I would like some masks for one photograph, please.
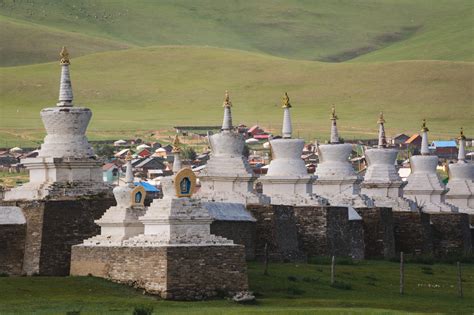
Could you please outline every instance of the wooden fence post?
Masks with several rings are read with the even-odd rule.
[[[400,294],[403,295],[404,293],[404,253],[402,252],[400,252]]]
[[[331,285],[333,285],[335,281],[335,257],[333,254],[331,264]]]
[[[265,243],[264,250],[264,275],[268,275],[268,259],[269,261],[268,252],[268,243]]]
[[[463,298],[462,278],[461,265],[459,261],[457,262],[458,278],[458,291],[459,297]]]

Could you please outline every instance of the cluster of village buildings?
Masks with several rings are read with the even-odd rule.
[[[474,164],[469,161],[468,140],[462,130],[457,140],[429,143],[427,122],[423,120],[419,134],[410,137],[398,135],[389,143],[385,133],[385,118],[381,112],[377,122],[378,138],[374,143],[365,143],[361,152],[351,143],[344,143],[339,135],[336,108],[332,109],[329,120],[330,138],[328,142],[305,144],[304,140],[293,137],[290,99],[286,92],[282,100],[283,122],[280,136],[272,135],[257,127],[234,126],[232,120],[232,103],[227,91],[223,103],[224,116],[218,132],[206,134],[210,149],[187,161],[182,158],[183,147],[179,134],[193,132],[181,126],[170,145],[119,140],[115,143],[116,153],[106,164],[96,156],[85,134],[92,115],[90,109],[74,106],[67,51],[63,49],[61,56],[61,72],[59,102],[53,107],[43,109],[40,114],[47,134],[41,147],[19,161],[29,172],[29,183],[5,191],[0,201],[0,247],[0,274],[92,275],[135,286],[168,299],[201,299],[225,292],[233,294],[248,290],[245,260],[264,258],[277,261],[303,261],[311,256],[326,255],[344,256],[356,259],[393,257],[400,252],[416,255],[464,255],[472,253],[474,232]],[[438,174],[440,160],[447,162],[448,182],[444,183]],[[410,154],[398,163],[400,149],[408,145]],[[409,163],[410,172],[403,181],[399,170]],[[17,149],[7,154],[23,154]]]

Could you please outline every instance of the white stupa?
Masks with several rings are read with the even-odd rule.
[[[201,185],[200,191],[196,194],[196,198],[200,198],[205,201],[229,202],[246,204],[251,203],[264,203],[266,198],[254,192],[253,185],[256,178],[246,158],[243,154],[245,144],[243,136],[233,129],[231,110],[232,105],[227,90],[225,96],[223,105],[224,109],[224,115],[221,133],[210,135],[209,140],[212,154],[205,168],[201,173],[199,177]]]
[[[458,138],[459,144],[458,159],[457,163],[449,165],[449,180],[447,186],[446,186],[449,190],[446,195],[446,201],[458,207],[460,212],[466,212],[464,213],[474,214],[474,164],[466,162],[465,153],[466,138],[461,127],[460,137]]]
[[[126,160],[126,185],[115,187],[113,191],[117,205],[108,209],[100,219],[95,221],[101,228],[101,234],[84,241],[84,245],[93,246],[121,246],[126,239],[143,233],[144,229],[143,224],[137,219],[145,214],[144,200],[146,193],[142,186],[135,186],[133,182],[133,174],[131,161],[132,157],[129,150]]]
[[[416,210],[416,206],[414,202],[403,197],[403,187],[404,183],[400,177],[395,166],[398,153],[396,149],[387,148],[384,125],[385,120],[381,112],[378,122],[379,126],[378,144],[378,148],[365,150],[365,157],[368,164],[364,180],[361,184],[361,192],[373,199],[376,207],[389,207],[396,211],[412,211]]]
[[[358,208],[373,207],[373,201],[365,195],[360,194],[360,183],[363,179],[356,174],[349,160],[350,155],[352,151],[352,144],[340,143],[336,121],[338,118],[333,106],[331,118],[331,133],[330,144],[320,145],[318,147],[319,163],[314,174],[318,177],[313,184],[313,193],[328,199],[330,204],[334,206],[350,206]]]
[[[429,130],[426,126],[426,121],[423,119],[422,130],[421,128],[422,136],[421,155],[412,156],[410,159],[411,174],[407,178],[408,183],[404,188],[404,196],[412,200],[417,203],[417,207],[421,208],[425,212],[457,212],[457,208],[449,204],[445,203],[445,195],[447,191],[444,184],[441,181],[436,171],[438,163],[438,157],[430,155],[428,144],[428,136],[427,134]]]
[[[267,174],[259,179],[263,186],[263,191],[264,195],[269,196],[272,204],[295,205],[323,205],[328,204],[326,200],[312,194],[311,188],[311,184],[314,178],[308,174],[305,164],[301,157],[304,145],[304,139],[292,139],[292,126],[290,114],[290,110],[291,106],[288,95],[285,93],[283,100],[284,117],[283,119],[282,138],[270,140],[272,159],[268,168]]]
[[[37,157],[24,159],[21,161],[29,171],[29,183],[6,193],[5,199],[9,200],[22,199],[35,199],[63,197],[73,197],[96,194],[110,191],[110,187],[103,182],[101,163],[96,157],[85,135],[86,130],[92,115],[91,109],[73,106],[73,95],[69,70],[69,54],[64,46],[60,54],[61,58],[60,64],[62,68],[60,82],[59,101],[56,107],[46,108],[41,111],[41,117],[47,133]]]

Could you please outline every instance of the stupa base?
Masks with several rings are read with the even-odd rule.
[[[71,275],[81,276],[90,275],[107,279],[145,290],[149,294],[159,295],[161,298],[173,300],[200,300],[223,294],[232,295],[240,291],[248,290],[248,284],[244,245],[228,245],[200,246],[191,244],[178,246],[122,247],[91,246],[77,245],[72,247],[71,268]]]

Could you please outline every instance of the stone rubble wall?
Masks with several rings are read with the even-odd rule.
[[[292,207],[280,205],[248,205],[247,209],[256,220],[255,256],[257,260],[263,260],[265,256],[265,244],[268,244],[268,248],[269,260],[277,262],[303,261],[307,258],[300,247],[295,218]]]
[[[357,208],[356,210],[362,218],[364,232],[365,254],[365,258],[391,258],[395,256],[395,244],[394,229],[392,213],[392,208]]]
[[[211,224],[210,233],[217,236],[220,236],[233,241],[236,244],[245,245],[245,250],[246,260],[255,260],[255,255],[256,223],[247,221],[224,221],[216,220]]]
[[[91,275],[130,285],[142,289],[151,294],[155,294],[165,299],[180,300],[199,300],[224,294],[232,295],[239,291],[248,290],[248,282],[244,247],[240,245],[220,246],[192,246],[133,247],[108,247],[74,246],[72,252],[71,275]]]
[[[71,246],[79,244],[84,240],[100,233],[100,227],[94,223],[94,220],[99,219],[107,209],[115,204],[115,200],[109,197],[95,196],[90,196],[84,199],[68,200],[15,201],[6,201],[1,204],[21,207],[27,223],[26,226],[24,254],[22,262],[22,272],[15,275],[33,275],[64,276],[69,274],[70,264]]]
[[[395,245],[395,249],[397,256],[401,251],[406,254],[423,255],[433,255],[433,241],[432,230],[430,224],[430,215],[426,213],[394,211],[392,213],[394,227]]]
[[[460,255],[472,253],[472,244],[471,233],[469,225],[469,215],[464,213],[430,213],[430,220],[432,225],[433,235],[433,241],[434,255],[438,257],[445,257],[451,255]]]
[[[24,251],[25,249],[26,224],[2,224],[0,227],[0,274],[17,275],[22,273]]]

